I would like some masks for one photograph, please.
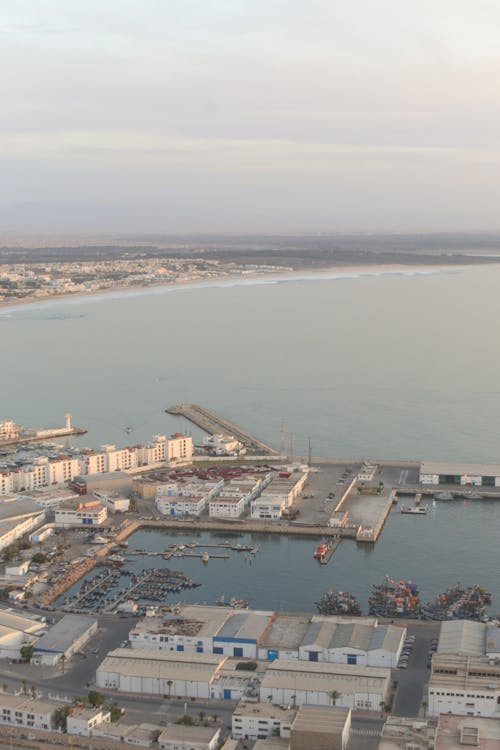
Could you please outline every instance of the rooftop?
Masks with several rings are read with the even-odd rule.
[[[158,739],[159,744],[163,741],[182,740],[184,745],[190,741],[195,743],[200,742],[210,742],[215,735],[220,732],[220,728],[215,727],[190,726],[174,724],[169,724],[161,733]]]
[[[443,654],[461,654],[473,656],[481,656],[485,655],[486,624],[467,620],[442,621],[440,632],[438,646],[438,653]]]
[[[318,732],[322,733],[341,734],[345,727],[346,723],[350,717],[351,710],[347,708],[342,708],[334,706],[330,707],[323,707],[302,705],[298,708],[296,717],[292,725],[292,732],[297,731]]]
[[[372,688],[374,692],[384,692],[390,677],[390,670],[386,668],[370,667],[324,662],[309,662],[278,659],[270,664],[261,684],[261,688],[290,688],[307,690],[328,691],[335,689],[342,693],[348,694],[359,690],[360,684]]]
[[[298,709],[288,709],[265,702],[255,702],[248,703],[242,700],[236,707],[233,713],[233,717],[240,716],[246,716],[268,718],[278,718],[283,721],[292,722]]]
[[[124,649],[120,648],[110,652],[98,668],[98,671],[105,671],[114,672],[124,675],[131,675],[139,677],[149,677],[154,676],[161,679],[165,678],[182,680],[211,681],[225,662],[227,657],[205,654],[196,654],[160,651],[156,649]]]
[[[0,522],[18,518],[23,516],[27,516],[31,514],[38,514],[42,512],[41,508],[32,501],[27,499],[11,498],[7,500],[0,498]]]
[[[64,653],[71,647],[73,643],[97,623],[96,619],[85,616],[68,614],[56,623],[35,645],[35,652],[42,652]]]
[[[428,462],[422,462],[420,466],[420,474],[440,474],[454,476],[460,476],[464,475],[475,476],[500,476],[500,464],[466,463]]]
[[[275,648],[296,650],[301,644],[305,635],[311,619],[310,615],[305,614],[283,613],[278,613],[270,625],[261,644],[265,648],[271,649]]]
[[[500,684],[500,664],[492,664],[487,657],[476,657],[463,655],[445,654],[436,653],[432,660],[432,670],[429,685],[430,689],[449,687],[472,690],[480,689],[485,692],[497,690],[497,684]]]
[[[464,746],[471,745],[483,750],[497,750],[500,746],[500,718],[475,716],[460,716],[448,714],[439,715],[436,737],[435,750],[464,750]]]

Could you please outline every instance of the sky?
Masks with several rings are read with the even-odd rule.
[[[500,3],[496,0],[147,0],[1,0],[0,13],[0,232],[125,232],[476,231],[500,230],[500,44]]]

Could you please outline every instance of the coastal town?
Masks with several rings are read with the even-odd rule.
[[[256,608],[237,595],[206,602],[198,576],[181,571],[188,560],[209,568],[220,560],[245,560],[248,567],[260,557],[259,534],[310,539],[310,559],[320,567],[334,564],[339,544],[382,545],[381,532],[390,513],[426,516],[430,503],[450,503],[456,498],[500,498],[500,466],[324,459],[286,455],[213,412],[196,404],[177,404],[166,411],[189,418],[207,434],[195,442],[189,434],[155,435],[145,444],[88,448],[73,443],[86,429],[73,427],[69,414],[63,427],[33,431],[7,419],[0,423],[0,552],[4,565],[0,583],[0,673],[4,682],[0,696],[0,736],[26,747],[66,744],[98,748],[128,747],[273,750],[323,748],[391,750],[402,743],[418,750],[460,747],[462,735],[499,739],[500,671],[500,625],[491,595],[480,582],[454,583],[424,604],[417,583],[388,577],[374,582],[367,607],[348,591],[327,590],[308,612]],[[169,545],[141,547],[135,539],[140,530],[175,532]],[[236,534],[254,533],[249,544]],[[202,594],[193,602],[191,592]]]
[[[44,300],[63,296],[119,290],[160,285],[182,284],[290,271],[288,267],[259,263],[241,263],[208,258],[172,258],[142,257],[141,253],[130,252],[118,257],[90,261],[78,259],[23,263],[19,262],[0,262],[0,304]]]

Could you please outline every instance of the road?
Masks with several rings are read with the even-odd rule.
[[[393,708],[394,715],[412,717],[419,717],[422,701],[424,697],[424,689],[428,682],[430,671],[427,667],[427,661],[431,640],[439,635],[440,623],[423,622],[408,624],[408,635],[415,635],[415,642],[413,652],[409,660],[408,670],[397,669],[393,671],[393,679],[399,681]]]

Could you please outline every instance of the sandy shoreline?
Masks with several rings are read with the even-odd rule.
[[[293,271],[223,275],[202,279],[185,280],[172,282],[160,282],[146,285],[128,286],[119,286],[88,292],[65,293],[33,298],[0,301],[0,312],[5,310],[22,309],[29,306],[38,306],[62,301],[97,298],[109,298],[115,295],[121,297],[143,295],[149,293],[160,293],[164,290],[180,288],[203,288],[252,284],[259,281],[267,281],[274,284],[280,281],[306,280],[319,280],[333,278],[353,278],[359,276],[406,274],[438,273],[444,270],[462,271],[469,268],[484,267],[484,265],[468,264],[461,265],[437,264],[366,264],[347,266],[333,266],[320,269],[302,269]]]

